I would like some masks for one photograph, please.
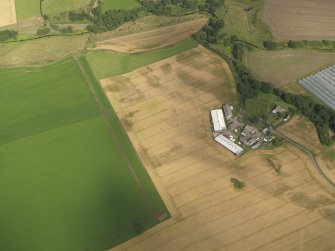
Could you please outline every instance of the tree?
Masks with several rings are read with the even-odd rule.
[[[44,36],[51,32],[50,28],[46,27],[42,27],[38,29],[36,33],[38,36]]]
[[[240,190],[244,188],[245,186],[245,184],[241,181],[236,178],[231,178],[230,180],[233,185],[235,189]]]
[[[7,41],[11,39],[15,39],[16,40],[18,33],[19,32],[12,30],[7,30],[9,29],[1,31],[0,32],[0,41],[3,42]]]

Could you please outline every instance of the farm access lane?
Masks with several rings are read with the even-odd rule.
[[[295,141],[282,133],[281,133],[274,129],[270,129],[272,133],[282,137],[283,138],[291,144],[298,148],[306,154],[308,155],[312,162],[315,169],[319,174],[327,183],[329,185],[333,188],[335,189],[335,180],[332,180],[324,171],[320,166],[315,157],[313,153],[313,152],[303,145]]]

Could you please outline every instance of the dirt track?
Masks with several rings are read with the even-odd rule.
[[[92,50],[111,50],[126,53],[133,53],[149,51],[154,50],[176,44],[182,41],[200,29],[207,21],[206,17],[200,19],[192,20],[177,24],[167,26],[142,32],[97,42],[96,47]]]
[[[265,5],[262,11],[262,17],[270,28],[275,39],[290,40],[335,40],[335,1],[331,0],[265,0]]]
[[[330,249],[335,247],[333,239],[335,232],[335,197],[329,194],[312,178],[313,168],[307,157],[297,149],[287,144],[274,150],[251,152],[236,160],[232,154],[213,141],[209,119],[209,109],[219,106],[226,102],[230,103],[236,94],[231,74],[225,62],[200,47],[174,57],[146,66],[128,74],[100,81],[108,96],[149,173],[168,207],[172,212],[173,218],[147,231],[141,235],[113,249],[114,250],[251,250],[259,249],[266,250],[300,250]],[[245,182],[246,188],[241,191],[235,191],[230,184],[230,177],[236,177]],[[281,163],[281,175],[276,175],[269,159]]]
[[[16,16],[15,1],[16,0],[0,0],[0,12],[1,10],[0,17],[0,27],[9,25],[14,24],[17,22]]]

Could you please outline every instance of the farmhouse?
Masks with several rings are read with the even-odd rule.
[[[226,130],[226,126],[224,118],[223,110],[221,109],[214,109],[216,110],[211,110],[211,116],[214,129],[214,132],[222,132]]]
[[[229,119],[233,117],[231,106],[227,104],[226,103],[223,107],[224,114],[227,119]]]
[[[223,135],[217,135],[219,136],[215,137],[215,141],[222,145],[226,148],[232,152],[236,155],[238,156],[243,152],[243,148],[242,148],[227,138]]]

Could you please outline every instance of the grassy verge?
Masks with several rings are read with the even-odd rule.
[[[87,59],[97,79],[101,79],[113,76],[119,75],[130,72],[140,67],[171,57],[180,53],[196,47],[198,43],[192,39],[188,39],[172,47],[158,50],[153,52],[134,54],[125,54],[101,51],[87,54]]]

